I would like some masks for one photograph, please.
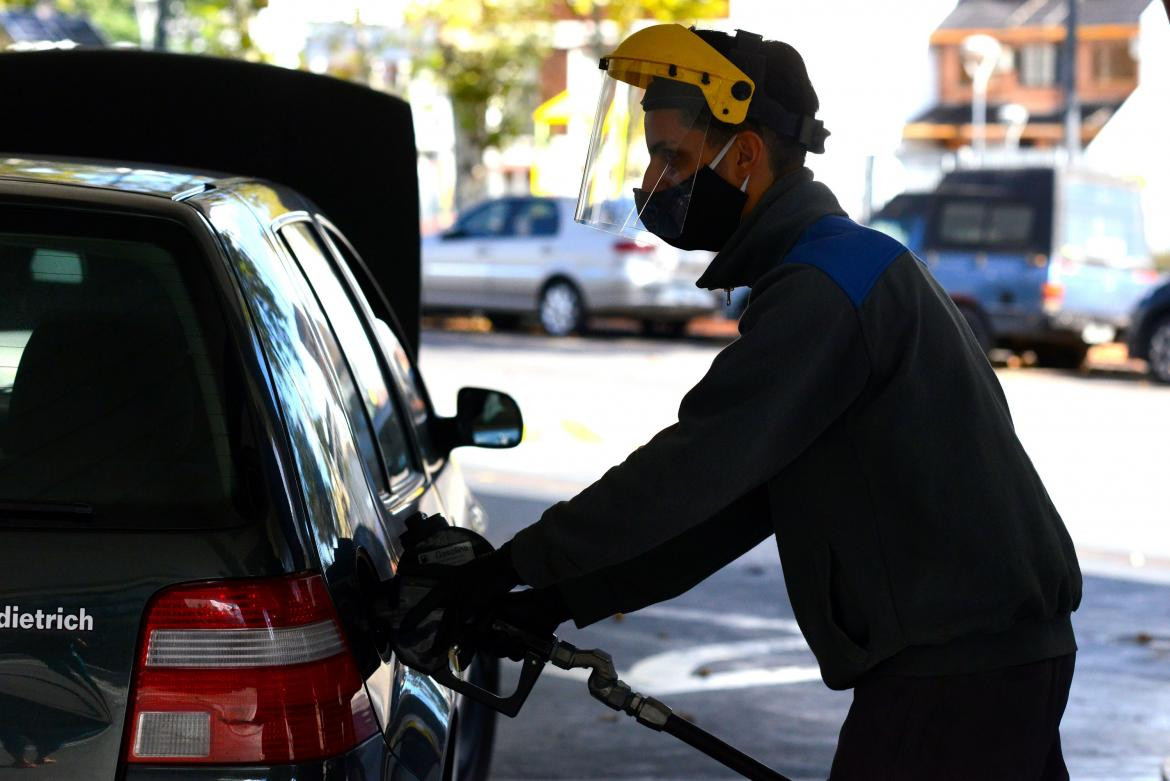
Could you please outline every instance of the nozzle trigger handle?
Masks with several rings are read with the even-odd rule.
[[[546,660],[533,652],[527,652],[523,660],[522,667],[516,689],[509,697],[503,697],[457,677],[446,665],[431,676],[436,681],[470,699],[509,717],[516,717],[531,692],[545,665]]]

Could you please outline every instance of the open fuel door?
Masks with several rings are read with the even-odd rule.
[[[348,237],[369,266],[373,279],[360,269],[353,269],[378,317],[391,320],[382,298],[391,306],[413,354],[418,355],[420,265],[416,151],[409,105],[389,95],[333,78],[266,65],[208,57],[125,50],[76,50],[0,54],[0,94],[4,95],[5,122],[0,123],[0,154],[83,157],[195,168],[265,179],[288,185],[312,199]]]

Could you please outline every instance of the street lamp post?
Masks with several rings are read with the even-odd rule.
[[[998,119],[1008,125],[1005,137],[1005,147],[1009,155],[1015,155],[1018,151],[1021,136],[1030,116],[1026,107],[1018,103],[1009,103],[1002,106],[999,111]]]
[[[1081,113],[1077,88],[1076,68],[1077,58],[1077,43],[1078,35],[1077,0],[1067,0],[1066,35],[1062,53],[1064,67],[1063,80],[1065,103],[1065,126],[1064,135],[1067,164],[1071,166],[1076,163],[1080,153],[1081,133]]]
[[[1004,48],[994,37],[984,34],[976,34],[967,37],[963,40],[960,47],[963,67],[972,81],[972,102],[973,136],[972,143],[977,161],[982,163],[986,152],[986,129],[987,95],[988,84],[1000,61]]]

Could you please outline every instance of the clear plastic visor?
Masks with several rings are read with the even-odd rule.
[[[633,239],[644,238],[648,232],[667,240],[681,236],[697,169],[710,161],[707,133],[711,116],[698,102],[689,104],[684,100],[679,107],[643,108],[643,100],[647,90],[629,85],[606,74],[596,112],[575,215],[576,222]]]

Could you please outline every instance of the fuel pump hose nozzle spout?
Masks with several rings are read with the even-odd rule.
[[[587,686],[592,696],[614,710],[624,712],[649,728],[670,734],[720,762],[729,768],[754,781],[790,781],[787,777],[775,771],[688,721],[674,714],[670,708],[660,701],[633,691],[629,685],[619,679],[611,655],[599,649],[581,650],[569,643],[557,640],[547,656],[550,663],[564,670],[579,668],[591,669]]]
[[[618,678],[611,654],[598,649],[581,650],[564,641],[558,641],[553,648],[549,661],[562,669],[587,668],[592,670],[587,683],[590,694],[611,709],[623,712],[633,717],[640,723],[658,731],[662,731],[673,712],[669,707],[657,700],[632,691],[630,686]]]

